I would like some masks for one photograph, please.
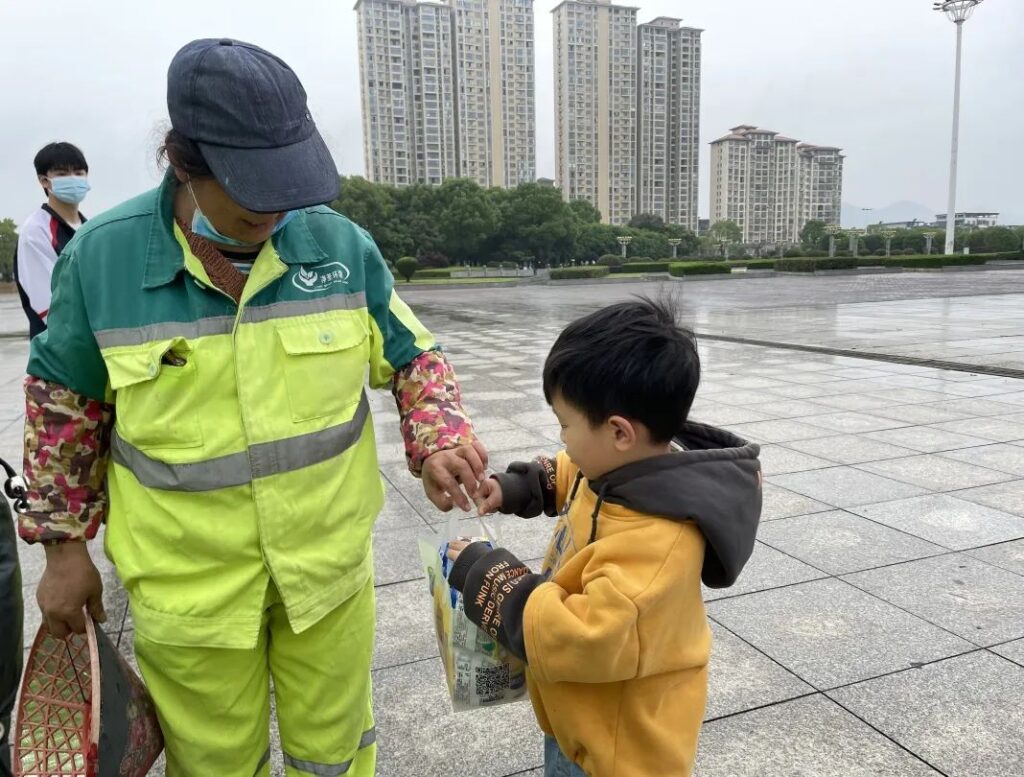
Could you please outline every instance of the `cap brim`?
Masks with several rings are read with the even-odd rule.
[[[309,138],[291,145],[275,148],[239,148],[197,143],[214,176],[232,199],[242,207],[254,212],[279,212],[327,203],[337,198],[340,193],[339,175],[333,160],[320,134],[315,131]]]

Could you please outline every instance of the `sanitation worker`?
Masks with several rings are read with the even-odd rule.
[[[393,278],[369,234],[326,206],[340,191],[337,170],[308,110],[304,88],[284,61],[255,45],[224,39],[192,41],[177,54],[169,67],[167,95],[171,126],[162,150],[169,166],[162,184],[81,226],[57,263],[47,331],[34,340],[28,368],[25,464],[30,507],[19,523],[22,538],[46,545],[47,565],[36,595],[47,625],[57,636],[84,630],[82,606],[102,622],[102,584],[85,546],[105,519],[105,549],[129,595],[138,664],[156,704],[167,747],[167,775],[251,777],[268,773],[271,678],[288,775],[373,775],[376,749],[369,674],[375,621],[371,529],[384,500],[365,385],[390,388],[397,400],[410,466],[438,508],[469,507],[484,476],[487,454],[472,432],[452,370],[430,335],[393,291]]]

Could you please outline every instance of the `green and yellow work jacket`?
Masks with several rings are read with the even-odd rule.
[[[48,332],[33,340],[28,375],[114,409],[106,487],[109,498],[105,547],[129,593],[136,630],[150,640],[172,645],[241,648],[255,647],[268,585],[273,579],[296,633],[308,628],[362,587],[372,574],[371,527],[384,501],[365,386],[384,387],[402,367],[436,346],[432,338],[393,291],[393,278],[372,240],[365,232],[328,207],[307,208],[261,248],[238,303],[214,286],[173,217],[174,179],[167,177],[162,186],[88,222],[68,247],[55,270]],[[60,490],[73,503],[74,489],[59,472],[48,480],[44,458],[29,445],[25,462],[35,461],[37,502]],[[63,432],[51,419],[41,429],[36,451],[58,446]]]

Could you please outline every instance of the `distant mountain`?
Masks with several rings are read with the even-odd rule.
[[[859,206],[846,202],[842,202],[842,226],[849,228],[863,228],[869,225],[881,222],[890,222],[909,221],[916,219],[929,223],[933,222],[940,211],[918,203],[909,201],[900,201],[882,208],[866,210]]]

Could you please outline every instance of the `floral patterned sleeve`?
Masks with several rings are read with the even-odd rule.
[[[27,496],[28,510],[19,517],[19,534],[28,543],[43,542],[81,541],[94,538],[107,509],[105,481],[113,416],[112,406],[76,393],[64,386],[30,376],[25,383],[26,411],[24,474],[28,487]]]
[[[440,351],[429,351],[423,353],[394,375],[392,391],[398,406],[408,465],[414,475],[419,475],[426,459],[435,452],[471,444],[476,438],[472,424],[461,403],[461,394],[453,368]]]

